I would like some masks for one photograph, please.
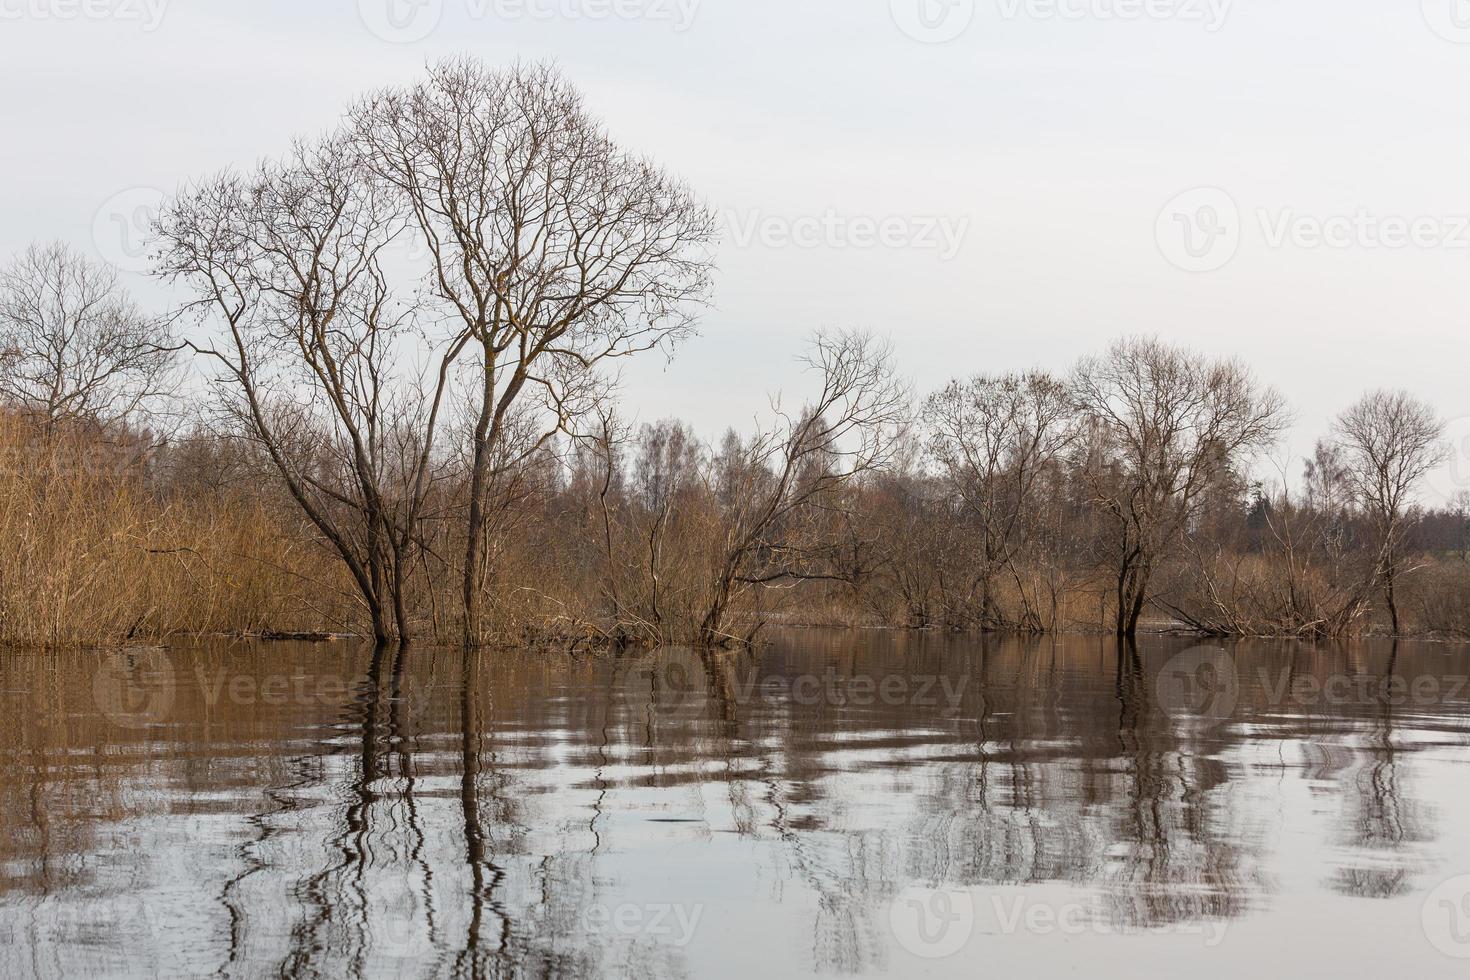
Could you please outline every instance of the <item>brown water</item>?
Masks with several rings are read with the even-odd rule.
[[[1470,649],[1435,646],[1257,644],[1202,651],[1181,640],[1150,640],[1133,652],[1094,637],[1022,642],[793,631],[753,654],[557,657],[420,650],[405,657],[353,647],[231,644],[0,658],[6,752],[0,761],[0,977],[672,976],[770,978],[828,974],[879,976],[1303,977],[1470,976]]]

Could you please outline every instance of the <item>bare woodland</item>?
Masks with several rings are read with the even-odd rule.
[[[774,398],[764,423],[710,440],[676,419],[631,426],[618,407],[618,362],[675,350],[712,298],[715,213],[682,181],[615,143],[554,68],[452,61],[432,67],[420,84],[366,95],[328,132],[252,169],[199,178],[169,203],[155,229],[154,272],[178,306],[147,315],[126,295],[113,272],[62,244],[36,245],[0,271],[0,531],[10,545],[0,568],[0,642],[61,645],[176,633],[358,633],[386,643],[747,644],[768,624],[849,624],[921,629],[1014,631],[1183,629],[1212,634],[1339,637],[1368,632],[1470,637],[1470,496],[1426,508],[1423,482],[1448,453],[1436,412],[1407,392],[1371,392],[1345,410],[1307,463],[1285,464],[1266,481],[1290,409],[1245,366],[1148,338],[1125,338],[1061,376],[974,374],[926,395],[909,389],[886,341],[858,332],[814,333],[804,359],[809,388]]]

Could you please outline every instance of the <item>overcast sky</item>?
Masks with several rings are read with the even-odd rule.
[[[1240,356],[1289,397],[1300,419],[1286,450],[1304,454],[1335,413],[1368,387],[1407,387],[1437,404],[1464,449],[1470,446],[1467,317],[1470,298],[1470,4],[1464,0],[471,0],[0,0],[1,254],[57,236],[136,269],[136,223],[179,181],[282,151],[291,135],[326,128],[356,92],[413,77],[428,58],[464,52],[501,64],[517,58],[556,58],[618,138],[684,176],[726,220],[715,306],[671,365],[657,356],[627,370],[628,403],[643,421],[678,414],[708,433],[749,420],[773,389],[803,390],[791,359],[814,327],[866,327],[894,338],[902,367],[923,390],[955,374],[1044,367],[1059,371],[1124,332],[1150,333],[1217,354]],[[1468,458],[1434,481],[1441,495],[1470,480]],[[159,303],[158,290],[137,275],[138,295]]]

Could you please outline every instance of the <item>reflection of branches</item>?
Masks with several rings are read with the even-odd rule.
[[[1233,845],[1215,835],[1210,815],[1208,791],[1226,782],[1219,764],[1168,740],[1168,733],[1155,727],[1154,700],[1148,688],[1147,673],[1136,643],[1124,642],[1119,648],[1114,690],[1120,705],[1118,740],[1121,752],[1129,760],[1128,821],[1117,826],[1130,849],[1109,885],[1111,914],[1134,926],[1154,927],[1241,915],[1245,906],[1240,870],[1241,856]]]
[[[300,809],[304,805],[290,794],[322,780],[322,770],[312,756],[300,756],[287,760],[286,767],[298,776],[296,780],[278,787],[268,787],[265,791],[266,798],[272,806],[263,813],[249,815],[246,820],[256,832],[254,838],[240,845],[240,856],[246,867],[239,874],[227,880],[221,889],[219,899],[229,919],[227,959],[216,972],[225,977],[240,963],[248,920],[245,907],[239,895],[247,880],[268,869],[269,864],[261,855],[262,848],[280,833],[272,826],[271,819]]]
[[[1353,792],[1346,794],[1351,805],[1344,815],[1347,828],[1345,843],[1354,850],[1382,863],[1378,866],[1343,865],[1337,869],[1329,882],[1336,891],[1363,898],[1392,898],[1405,892],[1410,888],[1412,868],[1402,853],[1406,844],[1423,839],[1412,800],[1406,800],[1400,790],[1397,753],[1394,743],[1394,707],[1391,693],[1397,673],[1400,645],[1394,640],[1380,683],[1377,711],[1360,755],[1363,760],[1351,777]]]
[[[510,918],[495,900],[494,889],[504,881],[504,871],[488,859],[485,837],[481,824],[478,780],[480,773],[479,741],[481,737],[478,689],[478,652],[467,648],[462,652],[461,692],[461,771],[460,794],[466,857],[471,873],[471,914],[465,944],[456,957],[456,975],[483,976],[483,965],[480,958],[485,911],[488,905],[500,920],[494,953],[505,953],[510,935]]]
[[[353,976],[361,976],[367,942],[367,895],[363,880],[369,863],[370,810],[377,797],[373,785],[379,776],[378,733],[384,647],[380,644],[373,649],[368,676],[359,689],[354,705],[358,730],[358,769],[349,786],[349,798],[339,833],[331,841],[332,848],[340,855],[340,861],[306,880],[297,893],[310,906],[311,914],[293,928],[291,946],[279,971],[282,976],[306,976],[320,973],[312,964],[319,957],[330,952],[320,937],[321,930],[335,919],[345,919],[352,908],[357,911],[352,923],[356,931],[353,959]]]
[[[971,639],[884,637],[830,643],[811,633],[752,651],[659,650],[660,666],[680,665],[692,683],[672,705],[663,689],[645,727],[648,688],[627,683],[647,660],[622,655],[553,661],[461,652],[430,722],[408,698],[428,657],[378,653],[344,709],[292,708],[288,719],[211,704],[198,719],[182,687],[177,719],[210,725],[207,746],[246,746],[237,757],[197,752],[178,761],[139,757],[126,777],[65,726],[26,726],[8,763],[0,760],[0,820],[21,832],[0,839],[0,858],[23,871],[0,900],[0,923],[33,946],[0,949],[0,973],[59,972],[77,962],[53,922],[80,909],[128,955],[156,956],[164,938],[122,934],[125,902],[207,899],[188,915],[207,915],[216,974],[541,976],[672,975],[685,966],[680,953],[649,939],[589,929],[587,912],[642,900],[715,902],[710,892],[679,893],[674,861],[708,861],[725,895],[742,856],[757,854],[767,903],[782,905],[809,967],[856,972],[882,964],[884,904],[910,883],[980,892],[1006,885],[1033,897],[1073,891],[1120,928],[1185,927],[1240,914],[1271,884],[1262,873],[1279,815],[1253,791],[1280,798],[1275,761],[1312,790],[1344,803],[1335,846],[1345,853],[1321,887],[1361,896],[1394,896],[1414,887],[1416,843],[1430,839],[1408,791],[1431,740],[1410,737],[1437,725],[1385,698],[1313,715],[1249,701],[1263,690],[1243,683],[1239,695],[1254,724],[1205,730],[1160,713],[1152,687],[1157,649],[1117,648],[1112,641],[986,639],[978,651]],[[231,800],[231,866],[195,885],[145,845],[125,886],[69,857],[104,852],[124,819],[155,842],[178,827],[175,799],[157,790],[159,776],[204,798],[263,783],[263,799]],[[884,676],[969,678],[953,715],[898,701],[785,698],[765,692],[763,683],[830,669],[841,683]],[[1418,667],[1411,649],[1368,648],[1372,665],[1352,668],[1391,692]],[[1275,645],[1263,649],[1287,682],[1334,659],[1304,647],[1292,668]],[[82,819],[60,815],[54,799],[80,785],[95,787],[100,805]],[[0,690],[47,690],[65,675],[18,678],[0,663]],[[155,813],[128,809],[140,786],[164,801]],[[692,847],[672,856],[647,845],[672,832]],[[1337,769],[1319,770],[1311,746],[1350,757]],[[1256,677],[1249,646],[1234,647],[1243,680]],[[321,739],[319,751],[288,740],[301,730]],[[391,932],[412,914],[410,945]],[[24,896],[45,894],[49,921]],[[108,730],[109,746],[138,747],[123,735]],[[25,831],[51,820],[40,840]]]
[[[409,850],[410,860],[419,867],[429,942],[437,946],[437,925],[433,891],[431,886],[434,875],[424,856],[425,836],[415,797],[415,767],[408,737],[402,730],[402,711],[405,701],[404,676],[408,646],[400,645],[394,657],[391,688],[388,735],[389,745],[395,747],[400,777],[403,781],[403,801],[407,816],[408,829],[414,838]],[[429,669],[432,675],[432,661]]]

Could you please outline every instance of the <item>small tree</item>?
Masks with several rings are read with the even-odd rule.
[[[1282,396],[1258,384],[1247,368],[1235,361],[1215,360],[1150,339],[1134,338],[1119,341],[1105,355],[1084,360],[1072,375],[1074,399],[1088,424],[1081,462],[1084,478],[1110,529],[1103,548],[1116,573],[1116,629],[1119,636],[1133,637],[1149,597],[1152,576],[1171,547],[1187,532],[1213,487],[1230,476],[1246,456],[1271,446],[1288,420]]]
[[[1397,635],[1401,626],[1395,586],[1404,571],[1402,549],[1406,517],[1424,477],[1447,458],[1448,448],[1443,442],[1444,426],[1431,406],[1403,391],[1375,391],[1366,395],[1337,418],[1332,431],[1351,498],[1371,519],[1378,541],[1378,557],[1372,574],[1383,586],[1393,632]]]
[[[106,426],[122,421],[173,389],[175,358],[166,326],[144,315],[127,295],[112,268],[89,260],[61,242],[31,246],[0,274],[0,398],[9,406],[37,418],[48,430],[63,422],[80,421]]]

